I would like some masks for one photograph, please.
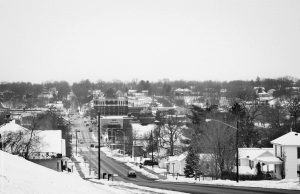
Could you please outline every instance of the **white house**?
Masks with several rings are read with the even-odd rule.
[[[66,154],[66,148],[65,141],[62,137],[62,131],[60,130],[35,130],[34,132],[34,136],[38,137],[39,139],[38,147],[34,148],[32,151],[35,158],[43,155],[43,154],[40,153],[45,153],[44,156],[45,155],[49,156],[49,154],[56,156],[57,154],[61,154],[63,156],[67,155]],[[25,143],[29,138],[30,134],[30,130],[19,125],[15,123],[15,120],[12,120],[12,121],[8,123],[1,126],[0,127],[0,133],[2,137],[1,141],[5,141],[7,134],[11,133],[15,133],[17,134],[21,132],[24,134],[21,141],[19,140],[21,143]],[[12,152],[13,146],[17,146],[12,143],[6,145],[3,150],[7,152]],[[16,138],[18,137],[17,135]]]
[[[273,148],[239,148],[239,173],[242,174],[256,174],[256,166],[259,162],[262,165],[261,168],[262,171],[267,172],[274,171],[275,169],[275,165],[280,163],[281,165],[282,161],[274,156],[274,152]]]
[[[167,172],[169,173],[176,174],[184,175],[184,169],[186,164],[186,160],[187,152],[185,152],[177,156],[170,156],[166,163]]]
[[[276,175],[279,177],[287,179],[293,179],[297,178],[297,171],[300,171],[300,133],[292,132],[290,132],[270,142],[273,144],[273,148],[275,153],[275,156],[279,158],[283,161],[283,165],[276,165],[275,168]]]

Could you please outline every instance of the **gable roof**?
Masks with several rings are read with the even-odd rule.
[[[29,131],[29,129],[22,127],[22,126],[15,123],[15,120],[13,120],[8,123],[4,124],[0,126],[0,132],[17,132],[24,131],[22,132]]]
[[[246,158],[250,160],[255,160],[257,158],[261,156],[266,156],[264,155],[268,153],[270,156],[274,155],[273,151],[274,152],[273,148],[239,148],[239,152],[240,158]]]
[[[300,133],[292,132],[290,132],[270,142],[273,144],[276,144],[288,146],[300,146]]]
[[[172,156],[169,157],[168,162],[180,161],[185,160],[188,153],[189,152],[185,152],[181,154],[180,155]]]

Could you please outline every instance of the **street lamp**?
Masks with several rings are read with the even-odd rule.
[[[154,149],[153,138],[153,133],[151,129],[151,138],[150,136],[151,140],[152,146],[151,144],[152,150],[152,167],[153,169],[154,162],[153,149]]]
[[[237,127],[235,127],[224,122],[219,120],[213,119],[205,119],[205,122],[210,122],[212,121],[220,123],[225,125],[236,130],[236,142],[235,146],[236,150],[236,182],[239,182],[239,159],[238,144],[239,135],[238,130],[239,126],[239,122],[237,120]]]
[[[156,131],[157,141],[157,153],[159,159],[159,151],[160,141],[159,137],[161,128],[161,122],[157,120],[154,121],[154,122],[158,127],[158,131]]]
[[[98,178],[99,180],[101,176],[100,169],[101,165],[100,160],[100,138],[101,140],[100,134],[101,136],[100,129],[101,129],[100,126],[100,116],[101,116],[100,112],[97,113],[98,117]]]

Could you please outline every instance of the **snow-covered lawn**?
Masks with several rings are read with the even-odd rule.
[[[162,194],[181,193],[172,191],[158,189],[146,187],[138,186],[131,183],[127,183],[115,181],[114,182],[105,180],[91,179],[88,181],[79,177],[76,171],[74,173],[58,172],[28,161],[20,157],[16,156],[0,151],[0,194],[5,194],[79,194],[85,193],[92,194],[121,194],[135,194],[142,193],[146,194],[150,193],[155,194],[157,193]],[[80,165],[80,169],[87,174],[87,165]],[[77,159],[82,160],[79,155]]]
[[[64,193],[79,194],[86,193],[93,194],[100,193],[104,194],[117,193],[124,192],[117,189],[110,187],[106,185],[94,184],[88,181],[85,181],[75,174],[71,173],[64,173],[55,171],[31,162],[24,159],[20,157],[9,154],[5,152],[0,151],[0,194],[53,194]],[[129,191],[124,193],[130,193]]]
[[[219,185],[234,186],[256,187],[266,188],[283,189],[300,190],[300,186],[299,179],[283,180],[272,180],[252,181],[240,181],[237,183],[236,181],[226,180],[208,180],[209,178],[204,179],[206,180],[202,180],[202,178],[196,180],[193,178],[185,178],[184,176],[180,176],[176,177],[177,176],[168,175],[168,178],[165,180],[161,180],[159,181],[176,182],[183,182],[201,184]]]

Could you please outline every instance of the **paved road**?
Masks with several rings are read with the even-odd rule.
[[[127,175],[129,168],[125,165],[105,156],[106,155],[101,151],[101,173],[108,172],[119,175],[113,179],[115,180],[133,183],[142,186],[171,190],[189,193],[221,194],[223,193],[234,194],[269,194],[273,193],[284,194],[299,194],[299,191],[285,190],[271,189],[267,189],[247,187],[238,187],[222,186],[187,183],[161,182],[148,178],[137,172],[137,178],[128,178]],[[93,136],[93,132],[89,132],[87,127],[83,124],[82,118],[78,120],[73,122],[75,128],[81,131],[78,135],[79,141],[83,141],[83,144],[78,144],[81,150],[80,154],[85,157],[90,164],[93,169],[97,172],[98,166],[98,154],[97,149],[90,148],[90,144],[95,140],[95,133]]]

